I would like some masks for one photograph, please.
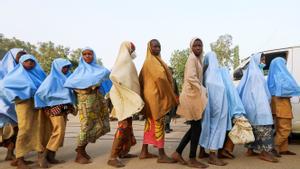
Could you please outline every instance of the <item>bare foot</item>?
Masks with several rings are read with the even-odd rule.
[[[139,159],[144,159],[155,158],[159,157],[157,155],[149,153],[149,152],[145,153],[141,153],[139,156]]]
[[[25,163],[24,158],[21,158],[17,159],[17,169],[30,169],[30,167],[28,167]]]
[[[233,155],[225,150],[220,150],[218,153],[218,158],[223,158],[232,159],[235,157]]]
[[[192,168],[206,168],[209,166],[205,164],[198,161],[194,158],[191,158],[187,163],[188,166]]]
[[[13,166],[17,166],[18,164],[17,165],[18,161],[17,159],[13,159],[15,160],[11,161],[10,165]],[[24,160],[24,162],[26,165],[30,165],[34,163],[35,162],[31,161]]]
[[[259,154],[255,152],[251,149],[248,149],[246,153],[246,156],[258,156]]]
[[[158,163],[175,163],[178,161],[175,161],[175,160],[171,158],[166,155],[163,155],[159,156],[159,158],[157,160]]]
[[[210,154],[208,162],[210,164],[219,166],[223,166],[227,165],[227,162],[225,162],[222,160],[218,158],[217,157],[214,153],[214,155]]]
[[[277,163],[279,160],[274,157],[274,156],[267,152],[264,151],[260,153],[259,158],[262,160],[270,162]]]
[[[284,152],[280,152],[279,154],[284,155],[296,155],[296,153],[289,151],[282,151]]]
[[[118,168],[125,167],[125,166],[120,160],[116,159],[111,159],[109,160],[108,160],[107,164],[116,168]]]
[[[187,163],[183,158],[178,152],[174,152],[172,155],[172,158],[176,161],[183,165],[186,165]]]
[[[204,148],[200,147],[200,150],[198,158],[201,158],[199,159],[203,158],[207,158],[210,156],[208,155],[210,154],[206,153]]]
[[[281,156],[277,150],[276,149],[272,149],[271,154],[272,152],[272,155],[278,158],[282,157]]]
[[[138,155],[132,154],[128,154],[130,153],[123,155],[118,156],[120,157],[118,158],[134,158],[138,157]]]

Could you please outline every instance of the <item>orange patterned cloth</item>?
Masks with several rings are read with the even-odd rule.
[[[164,126],[165,128],[164,122],[165,118],[162,118],[156,121],[152,118],[147,118],[145,124],[144,135],[144,139],[143,144],[150,144],[155,146],[153,147],[160,148],[164,148],[164,143],[165,133]]]
[[[124,120],[118,122],[118,127],[116,131],[114,141],[112,147],[112,151],[111,156],[115,158],[120,156],[124,156],[128,154],[130,150],[130,148],[136,144],[136,140],[133,132],[132,123],[132,117],[131,117]]]

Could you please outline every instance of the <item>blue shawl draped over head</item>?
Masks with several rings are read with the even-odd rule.
[[[36,91],[44,79],[45,79],[46,75],[33,55],[27,54],[24,55],[20,57],[19,64],[13,70],[4,77],[3,81],[3,85],[2,87],[5,95],[7,99],[11,102],[18,98],[22,100],[25,100],[33,97]],[[22,63],[29,59],[34,60],[35,64],[34,68],[30,70],[26,70],[23,66]]]
[[[69,60],[61,58],[57,58],[52,62],[51,71],[50,73],[40,86],[35,94],[34,99],[35,103],[35,107],[40,108],[50,106],[54,106],[63,104],[67,104],[69,103],[74,104],[74,100],[75,98],[73,93],[71,89],[63,87],[64,84],[67,78],[67,77],[71,75],[71,74],[70,70],[66,75],[62,73],[62,68],[65,66],[72,66],[71,62]]]
[[[2,80],[6,75],[14,69],[17,64],[16,59],[16,55],[21,51],[23,51],[23,49],[17,48],[13,48],[6,53],[0,62],[0,89],[4,87],[1,87],[2,84],[3,86]],[[0,114],[3,115],[0,119],[1,119],[0,122],[3,126],[5,121],[9,123],[11,122],[12,119],[15,123],[17,122],[17,118],[15,110],[15,105],[6,98],[3,92],[3,90],[1,90],[0,93]],[[11,118],[10,122],[7,117]],[[8,116],[6,117],[3,116]],[[1,124],[0,126],[1,128]]]
[[[280,57],[273,59],[270,65],[267,83],[268,83],[268,87],[271,95],[274,96],[283,97],[287,97],[300,96],[300,87],[297,83],[296,81],[287,69],[286,64],[286,60],[283,58]]]
[[[204,114],[202,121],[202,130],[199,143],[202,147],[212,150],[216,150],[222,148],[225,138],[227,126],[228,114],[228,105],[226,93],[226,89],[222,79],[221,69],[219,67],[217,58],[215,52],[210,52],[205,55],[204,65],[209,65],[204,75],[204,85],[208,91],[208,102]]]
[[[12,71],[17,64],[16,59],[17,54],[21,51],[23,51],[23,49],[19,48],[12,48],[14,49],[10,49],[4,56],[1,61],[0,66],[4,74],[4,76],[11,71]]]
[[[67,79],[64,85],[64,87],[70,88],[73,89],[84,89],[88,88],[92,86],[97,86],[95,85],[101,86],[102,82],[108,79],[109,79],[109,77],[110,71],[104,67],[97,64],[96,61],[96,55],[94,51],[90,48],[84,48],[83,51],[88,50],[92,51],[93,53],[93,61],[90,63],[86,63],[84,60],[82,55],[81,55],[78,66],[75,70]]]
[[[260,64],[261,53],[257,53],[251,57],[250,63],[241,80],[237,88],[243,104],[246,112],[246,116],[252,125],[272,125],[273,123],[272,115],[270,107],[270,98],[271,98],[266,81],[263,74],[258,65]]]
[[[229,113],[228,117],[227,130],[231,130],[232,126],[232,119],[239,116],[245,116],[246,113],[244,107],[237,90],[235,86],[234,85],[229,73],[228,69],[224,68],[221,68],[222,77],[224,85],[225,85],[227,98],[228,100],[228,109]]]

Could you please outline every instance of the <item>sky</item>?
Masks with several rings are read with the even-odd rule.
[[[264,50],[292,46],[300,45],[300,0],[294,0],[204,0],[99,0],[0,0],[0,33],[9,38],[14,37],[35,44],[41,42],[50,41],[74,49],[88,46],[94,49],[98,57],[101,57],[104,64],[107,68],[111,68],[117,56],[121,41],[129,40],[135,43],[137,56],[135,60],[138,70],[142,66],[146,53],[147,42],[156,37],[161,43],[162,49],[161,53],[163,60],[169,63],[172,52],[177,49],[181,50],[189,47],[190,40],[194,37],[202,38],[205,53],[210,51],[210,43],[216,41],[220,35],[229,34],[233,36],[233,45],[239,45],[241,58],[246,57],[253,53]]]

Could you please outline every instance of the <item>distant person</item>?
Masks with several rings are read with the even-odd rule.
[[[175,152],[172,154],[172,158],[178,162],[184,165],[186,164],[190,167],[197,168],[205,168],[209,166],[198,161],[197,162],[196,156],[197,150],[201,129],[201,123],[202,115],[206,106],[207,102],[207,95],[206,90],[202,84],[203,75],[202,58],[203,49],[203,45],[202,41],[198,38],[193,38],[190,44],[190,50],[188,59],[185,65],[184,78],[183,88],[180,97],[180,103],[176,114],[183,116],[190,124],[190,128],[183,137]],[[183,159],[182,154],[183,150],[190,141],[190,148],[189,159],[187,162]]]
[[[205,69],[204,72],[204,85],[208,92],[208,101],[202,120],[202,129],[199,142],[200,146],[208,150],[209,150],[209,156],[208,163],[213,165],[222,166],[226,165],[228,163],[218,158],[218,150],[223,148],[226,132],[228,125],[228,100],[226,92],[226,87],[223,81],[222,77],[222,73],[218,63],[217,57],[214,52],[210,52],[205,55],[203,64]],[[202,107],[201,103],[198,107]]]
[[[121,45],[118,56],[113,66],[110,76],[110,80],[114,83],[110,92],[110,97],[113,105],[112,115],[118,119],[118,125],[112,147],[110,158],[107,163],[112,166],[117,167],[122,167],[126,166],[118,158],[133,158],[138,156],[129,153],[131,147],[136,144],[136,140],[134,136],[132,125],[132,116],[142,110],[144,103],[140,95],[140,87],[137,70],[134,64],[133,60],[136,56],[135,51],[135,47],[133,43],[128,41],[124,41]]]
[[[72,90],[67,88],[63,87],[65,80],[66,82],[67,77],[71,75],[70,68],[72,64],[69,60],[61,58],[57,58],[52,62],[51,71],[50,73],[42,83],[35,94],[34,98],[35,104],[36,109],[42,109],[47,117],[48,117],[52,127],[50,139],[47,141],[46,150],[46,157],[49,163],[54,164],[58,164],[64,162],[56,159],[56,153],[59,147],[63,145],[66,127],[67,115],[70,113],[74,114],[74,109],[73,104],[75,104],[75,96]]]
[[[80,123],[81,125],[80,131],[78,139],[78,144],[76,150],[77,154],[75,162],[82,164],[86,164],[91,163],[91,157],[87,154],[86,150],[86,146],[90,143],[95,143],[98,138],[104,135],[110,131],[109,118],[109,114],[107,106],[105,102],[103,94],[101,94],[99,88],[101,87],[101,83],[108,79],[110,71],[104,67],[97,64],[96,61],[96,53],[90,48],[84,48],[82,51],[78,67],[74,71],[67,79],[63,86],[74,90],[77,98],[77,105]]]
[[[271,162],[278,162],[278,159],[275,158],[272,152],[274,139],[273,136],[273,128],[272,130],[273,121],[272,114],[270,106],[270,99],[271,99],[268,87],[263,74],[262,69],[265,64],[264,59],[261,55],[261,53],[257,53],[251,57],[250,63],[237,88],[245,109],[247,118],[251,124],[253,129],[253,133],[255,138],[255,141],[246,145],[248,149],[246,155],[251,156],[259,155],[260,159]]]
[[[276,134],[275,137],[275,148],[277,152],[281,155],[296,155],[296,153],[289,151],[288,146],[288,138],[292,130],[292,117],[293,119],[292,108],[290,98],[294,96],[300,96],[300,87],[295,80],[288,70],[286,66],[286,60],[280,57],[273,59],[270,65],[268,77],[267,81],[269,90],[272,97],[271,105],[273,116],[275,123]]]
[[[1,91],[0,92],[0,146],[6,147],[7,148],[6,161],[15,159],[14,151],[18,128],[17,125],[17,116],[15,111],[15,107],[14,103],[9,101]],[[0,62],[0,85],[3,78],[17,66],[19,62],[19,58],[26,53],[23,49],[17,48],[13,48],[8,51],[4,56]]]
[[[173,107],[166,115],[165,122],[165,132],[168,133],[172,132],[173,130],[172,128],[171,130],[170,122],[171,124],[171,119],[176,117],[177,106]],[[174,76],[174,72],[172,68],[170,66],[169,69],[172,75],[173,79],[173,83],[174,93],[176,94],[177,102],[179,98],[179,92],[176,80]]]
[[[3,88],[6,98],[11,102],[15,102],[19,129],[16,141],[16,149],[17,167],[21,169],[28,168],[27,164],[24,160],[24,156],[31,151],[38,151],[38,162],[40,167],[44,168],[48,168],[48,163],[46,159],[46,153],[44,145],[43,147],[44,140],[47,133],[45,133],[45,121],[46,119],[43,113],[34,108],[34,95],[36,91],[42,82],[46,77],[46,75],[38,63],[34,56],[26,54],[21,56],[19,63],[13,70],[4,77],[3,82]]]
[[[156,158],[157,156],[148,152],[148,144],[152,144],[159,150],[158,163],[172,163],[177,162],[167,156],[164,149],[165,136],[165,132],[164,127],[165,116],[171,109],[177,105],[176,96],[173,91],[173,87],[172,85],[173,81],[172,76],[169,71],[168,67],[162,59],[160,54],[161,46],[158,40],[154,39],[148,42],[147,51],[147,55],[144,64],[140,73],[139,77],[141,88],[141,95],[145,102],[143,112],[146,118],[144,133],[144,137],[142,149],[140,155],[140,159],[152,158]]]

